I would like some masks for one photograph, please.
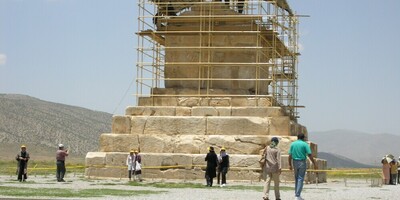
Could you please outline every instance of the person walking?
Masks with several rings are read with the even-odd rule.
[[[221,149],[221,156],[220,169],[220,173],[222,174],[222,178],[220,187],[222,187],[226,186],[226,175],[229,169],[230,164],[229,161],[229,156],[226,152],[226,150],[223,146]]]
[[[128,156],[126,162],[127,167],[128,165],[128,176],[130,182],[131,180],[131,178],[134,171],[134,152],[135,151],[131,150],[129,155]]]
[[[263,199],[265,200],[269,200],[269,196],[270,184],[273,179],[274,183],[274,188],[275,196],[276,200],[280,200],[280,193],[279,188],[281,169],[281,152],[279,148],[277,147],[279,143],[279,139],[277,137],[273,137],[269,146],[268,146],[264,149],[263,156],[265,159],[265,163],[263,167],[263,175],[265,182],[264,188],[263,191]]]
[[[65,164],[65,160],[68,155],[68,150],[64,150],[64,146],[63,144],[59,144],[58,147],[58,149],[56,153],[56,164],[57,168],[56,173],[56,177],[58,182],[65,182],[64,178],[66,171]]]
[[[211,147],[209,147],[209,151],[206,156],[205,159],[205,160],[207,163],[205,175],[207,186],[212,187],[213,182],[213,178],[217,177],[216,176],[216,169],[218,164],[218,160],[217,156],[214,151],[214,149],[211,145]]]
[[[23,181],[25,181],[27,178],[27,168],[28,162],[30,158],[30,156],[28,152],[26,151],[26,147],[25,145],[21,145],[21,152],[17,154],[16,159],[18,162],[17,167],[17,171],[18,177],[17,177],[20,182]]]
[[[290,148],[288,153],[289,155],[288,159],[289,165],[289,169],[292,170],[294,169],[295,183],[295,200],[304,200],[301,196],[301,194],[303,186],[304,179],[307,167],[307,161],[306,163],[307,156],[311,161],[316,171],[318,168],[316,164],[315,159],[313,158],[311,150],[309,146],[305,141],[305,135],[301,133],[297,136],[298,138],[299,139],[291,143]],[[293,165],[292,167],[292,163],[293,161]]]
[[[142,179],[141,176],[142,172],[142,168],[141,164],[142,158],[141,160],[141,155],[139,155],[138,150],[136,150],[134,151],[133,164],[133,168],[134,180],[139,180],[141,183]]]

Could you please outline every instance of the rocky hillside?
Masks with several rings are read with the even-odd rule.
[[[0,146],[6,147],[12,144],[28,144],[31,151],[33,148],[50,149],[56,149],[57,143],[63,143],[76,154],[80,155],[84,155],[89,151],[98,151],[99,134],[104,133],[111,132],[111,125],[112,115],[108,113],[95,111],[82,108],[44,101],[39,99],[23,95],[9,94],[0,94]]]
[[[319,158],[327,160],[328,166],[328,168],[368,168],[375,167],[377,166],[367,165],[363,164],[342,156],[335,154],[323,152],[319,152],[318,155]]]

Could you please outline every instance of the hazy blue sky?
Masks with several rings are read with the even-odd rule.
[[[136,37],[134,33],[137,29],[136,15],[138,9],[136,0],[0,0],[0,93],[12,93],[25,94],[45,100],[113,113],[117,107],[115,114],[123,114],[126,106],[135,104],[134,85],[125,93],[134,79],[136,56]],[[387,133],[400,134],[400,68],[398,59],[400,59],[400,0],[374,0],[290,0],[292,9],[303,15],[308,15],[312,17],[301,19],[300,30],[300,42],[302,47],[299,68],[299,92],[300,104],[307,107],[300,110],[300,122],[308,127],[309,132],[336,129],[348,129],[374,133]],[[122,103],[118,103],[125,96]]]

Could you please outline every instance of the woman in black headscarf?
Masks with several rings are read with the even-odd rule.
[[[213,147],[209,147],[209,153],[206,154],[205,160],[207,163],[206,171],[205,176],[207,184],[207,186],[212,187],[213,182],[213,178],[217,177],[216,176],[216,168],[218,164],[218,158],[214,151],[214,149]]]

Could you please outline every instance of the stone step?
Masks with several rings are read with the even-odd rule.
[[[267,96],[263,97],[233,97],[235,96],[229,97],[205,97],[207,96],[199,97],[176,97],[172,96],[161,96],[143,97],[139,97],[138,106],[181,106],[185,107],[204,106],[211,106],[228,107],[232,106],[233,107],[272,107],[272,102],[271,97]]]
[[[189,154],[167,153],[141,153],[142,161],[142,178],[150,178],[183,179],[204,179],[204,169],[206,164],[205,160],[205,154]],[[120,177],[122,178],[127,177],[126,159],[129,153],[115,152],[89,152],[86,157],[86,164],[85,177]],[[259,180],[261,169],[258,162],[260,155],[251,155],[229,154],[230,158],[230,170],[228,173],[228,180]],[[284,172],[280,180],[293,180],[293,172]],[[317,159],[318,169],[327,169],[327,164],[325,160]],[[287,155],[282,155],[282,169],[288,169],[288,159]],[[320,182],[326,182],[326,173],[318,173]],[[311,173],[306,176],[307,181],[315,180],[315,174],[313,177]],[[310,161],[308,161],[308,167],[310,167]]]
[[[179,136],[162,134],[153,135],[135,134],[102,134],[100,137],[100,151],[105,152],[127,152],[133,149],[139,149],[143,152],[152,153],[180,153],[203,154],[207,153],[207,148],[213,145],[218,153],[221,147],[225,147],[228,153],[236,154],[255,155],[259,154],[262,152],[266,145],[269,145],[272,137],[278,137],[280,140],[279,147],[281,150],[282,154],[287,154],[290,147],[290,143],[298,139],[294,136],[278,136],[240,135],[177,135]],[[313,156],[317,158],[317,144],[310,142],[308,142],[312,150]]]
[[[248,116],[267,117],[271,117],[284,116],[284,113],[281,107],[210,107],[212,106],[200,107],[197,106],[193,107],[189,107],[167,106],[132,106],[127,108],[125,114],[129,116]]]
[[[301,132],[305,133],[306,129],[300,125],[291,121],[289,117],[285,116],[273,117],[255,117],[233,116],[131,116],[114,116],[112,124],[112,133],[152,134],[159,134],[182,135],[190,134],[201,135],[276,135],[287,136],[296,135]]]

